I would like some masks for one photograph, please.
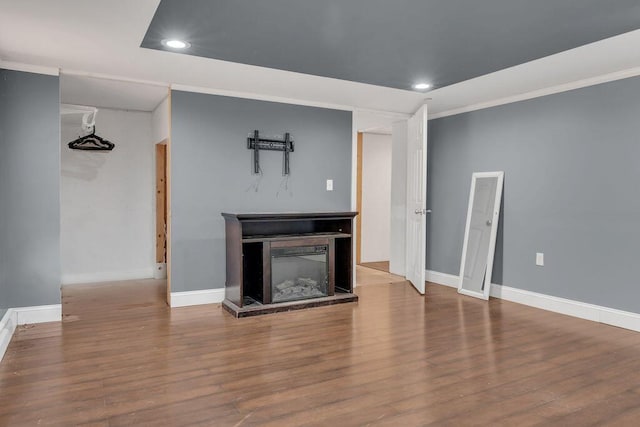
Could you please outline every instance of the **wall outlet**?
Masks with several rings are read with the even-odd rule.
[[[536,265],[539,266],[544,266],[544,253],[536,253]]]
[[[333,191],[333,180],[331,179],[327,179],[326,182],[326,191]]]

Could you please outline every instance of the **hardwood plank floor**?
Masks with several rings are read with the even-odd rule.
[[[389,273],[389,261],[380,261],[378,262],[372,262],[362,263],[360,264],[361,266],[369,268],[378,270]]]
[[[357,281],[356,279],[357,286],[363,286],[383,284],[389,284],[405,282],[404,277],[391,274],[380,270],[367,267],[363,265],[356,265],[356,271]]]
[[[138,425],[265,426],[313,425],[318,426],[384,425],[395,426],[426,425],[449,426],[482,425],[532,426],[638,425],[640,402],[640,334],[498,300],[486,302],[458,295],[454,289],[428,284],[426,297],[419,296],[408,283],[395,281],[395,275],[385,281],[358,268],[360,303],[326,307],[243,319],[234,319],[217,305],[168,309],[163,301],[164,282],[151,280],[63,288],[64,322],[19,327],[0,366],[0,425],[81,425],[104,426]]]

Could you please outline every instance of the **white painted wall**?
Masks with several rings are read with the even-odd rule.
[[[110,152],[97,152],[70,150],[67,143],[80,135],[80,115],[64,116],[61,127],[61,237],[62,283],[66,284],[153,277],[155,242],[155,223],[154,188],[155,182],[154,143],[152,138],[151,113],[100,109],[96,121],[96,134],[115,143],[115,149]]]
[[[406,192],[407,178],[406,174],[407,162],[407,149],[408,135],[407,120],[394,122],[392,126],[392,138],[391,207],[390,234],[390,261],[389,269],[391,273],[403,276],[406,274]]]
[[[160,143],[161,142],[169,137],[169,98],[168,96],[153,110],[151,119],[152,133],[152,140],[154,144]]]
[[[157,105],[151,114],[151,127],[152,141],[154,145],[169,139],[170,135],[170,98],[167,94],[167,97]],[[156,263],[154,266],[154,278],[159,279],[167,279],[167,263]],[[156,207],[156,190],[153,193],[153,206]],[[154,168],[157,163],[155,147],[154,149]],[[156,223],[157,219],[154,215],[154,230],[157,230]],[[154,233],[154,239],[156,238]]]
[[[391,168],[392,141],[390,135],[363,133],[362,174],[362,223],[361,262],[388,261],[390,254]]]

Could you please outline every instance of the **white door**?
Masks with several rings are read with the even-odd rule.
[[[488,299],[491,279],[496,234],[499,215],[500,204],[503,176],[503,172],[491,172],[487,173],[473,173],[463,248],[463,254],[461,262],[459,292],[468,295]]]
[[[408,121],[407,166],[407,209],[406,232],[406,277],[421,294],[425,293],[426,242],[426,195],[427,173],[427,106],[423,105]]]

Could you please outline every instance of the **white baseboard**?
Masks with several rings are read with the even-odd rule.
[[[459,280],[459,276],[453,275],[427,270],[425,275],[426,281],[434,283],[451,287],[458,288]]]
[[[1,361],[11,340],[17,326],[22,325],[57,321],[61,321],[62,317],[60,304],[54,305],[38,306],[30,307],[12,308],[8,310],[0,321],[0,361]]]
[[[636,331],[640,331],[640,314],[610,308],[543,294],[501,285],[491,284],[490,296],[496,298],[562,314]],[[438,284],[458,288],[459,276],[426,270],[426,280]]]
[[[211,289],[194,291],[178,292],[171,292],[171,308],[206,304],[221,303],[225,297],[225,288],[220,288],[218,289]]]
[[[47,305],[30,307],[12,308],[11,310],[17,314],[17,325],[20,325],[61,321],[62,319],[61,304],[57,304],[53,305]]]
[[[0,362],[4,355],[12,337],[15,330],[17,326],[17,316],[15,312],[10,308],[4,315],[0,321]]]
[[[132,280],[154,278],[155,269],[153,265],[145,268],[133,270],[82,274],[62,274],[62,285],[93,283],[116,281]]]

